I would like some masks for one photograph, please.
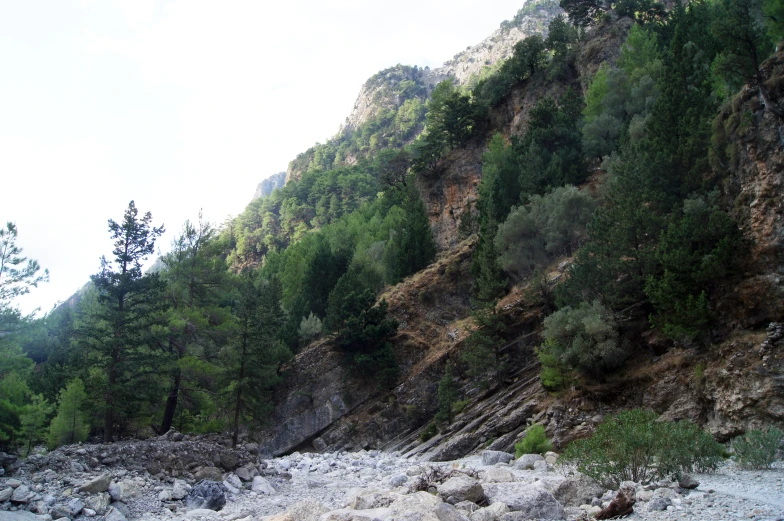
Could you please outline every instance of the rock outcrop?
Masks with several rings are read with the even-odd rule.
[[[252,200],[269,196],[274,190],[284,186],[286,177],[286,172],[280,172],[271,176],[270,176],[259,183],[253,196]]]

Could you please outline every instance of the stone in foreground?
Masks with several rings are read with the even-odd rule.
[[[219,483],[208,480],[201,480],[190,491],[185,499],[185,504],[188,510],[203,509],[218,511],[225,505],[226,499],[223,486]]]
[[[502,483],[498,484],[489,484],[485,486],[485,493],[490,503],[502,503],[506,505],[513,511],[521,512],[524,519],[560,520],[564,518],[565,514],[563,507],[550,492],[536,485],[525,485],[518,483]]]

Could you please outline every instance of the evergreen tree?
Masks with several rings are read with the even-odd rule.
[[[164,271],[160,274],[166,284],[165,298],[168,304],[165,318],[167,323],[160,327],[158,345],[171,359],[169,372],[171,383],[158,432],[165,433],[171,428],[177,409],[184,377],[182,366],[186,357],[194,357],[201,362],[213,358],[218,346],[226,336],[226,324],[230,317],[230,312],[227,307],[221,305],[222,296],[227,290],[227,275],[223,261],[215,250],[216,242],[215,231],[209,224],[203,221],[200,214],[197,224],[186,221],[180,236],[173,241],[171,252],[163,257]],[[191,387],[198,389],[198,382],[192,382]],[[190,364],[192,369],[202,364]],[[204,373],[198,370],[196,377]]]
[[[446,365],[445,374],[439,382],[437,393],[438,403],[438,410],[434,418],[437,423],[451,423],[454,417],[453,410],[453,405],[459,398],[459,387],[454,377],[452,364],[448,361]]]
[[[73,444],[86,440],[89,430],[89,426],[85,417],[83,410],[87,397],[83,382],[78,378],[68,383],[65,388],[61,391],[57,408],[57,413],[51,423],[49,428],[48,443],[50,448],[68,444]]]
[[[278,280],[274,279],[256,284],[250,273],[244,273],[238,280],[237,294],[234,304],[235,328],[232,340],[222,351],[222,360],[226,382],[224,391],[231,415],[232,444],[237,447],[241,423],[262,424],[271,409],[270,393],[273,386],[280,381],[280,366],[291,357],[291,353],[277,336],[285,318],[281,305],[281,288]]]
[[[150,334],[154,319],[161,301],[162,281],[157,273],[143,275],[142,264],[154,251],[155,240],[164,232],[163,227],[152,227],[152,215],[148,212],[140,217],[135,203],[131,200],[121,222],[109,221],[109,230],[114,244],[113,261],[102,258],[101,271],[91,278],[99,293],[100,308],[90,324],[85,324],[81,332],[83,337],[97,354],[106,376],[104,426],[104,442],[112,441],[115,428],[115,416],[121,406],[127,407],[135,402],[140,393],[140,375],[153,373],[156,365],[150,358]]]
[[[32,394],[30,402],[24,406],[20,416],[20,422],[21,426],[19,438],[21,442],[26,443],[26,453],[28,456],[32,449],[33,444],[45,439],[49,422],[49,418],[54,408],[41,394]]]

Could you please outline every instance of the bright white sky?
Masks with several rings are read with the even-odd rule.
[[[220,223],[243,210],[261,179],[283,170],[298,153],[332,136],[349,114],[362,83],[377,71],[398,63],[434,67],[489,35],[503,20],[512,18],[525,0],[399,0],[391,3],[374,0],[291,0],[275,2],[253,0],[0,0],[0,222],[15,221],[19,231],[18,246],[50,271],[51,281],[17,302],[26,313],[40,306],[44,312],[82,286],[99,268],[99,257],[111,253],[106,219],[119,219],[132,198],[142,212],[151,211],[156,225],[165,224],[168,232],[157,244],[165,250],[186,219],[195,219],[201,207],[209,221]]]

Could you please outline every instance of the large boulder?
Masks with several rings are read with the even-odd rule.
[[[114,507],[110,507],[104,518],[104,521],[127,521],[126,515],[119,509]]]
[[[203,509],[208,509],[216,511],[220,510],[225,505],[226,501],[224,488],[222,484],[214,481],[206,480],[202,480],[192,487],[185,499],[185,503],[188,510]]]
[[[484,492],[480,483],[476,480],[467,476],[455,476],[447,480],[443,483],[437,486],[438,494],[441,498],[446,499],[452,497],[456,502],[465,501],[469,501],[477,503],[483,498]]]
[[[420,521],[440,521],[434,512],[442,502],[439,498],[426,492],[417,492],[413,494],[403,495],[388,507],[392,514],[387,517],[380,517],[380,519],[417,519]]]
[[[482,465],[494,465],[498,463],[508,463],[514,460],[514,455],[510,453],[501,451],[485,450],[482,454]]]
[[[496,521],[502,517],[502,516],[510,511],[508,506],[500,502],[498,503],[494,503],[485,508],[481,508],[470,514],[470,521]]]
[[[275,490],[269,482],[268,480],[261,476],[255,476],[252,481],[251,488],[252,492],[260,493],[266,495],[271,495],[275,494]]]
[[[538,454],[525,454],[516,460],[513,465],[514,468],[520,470],[533,470],[535,467],[537,462],[545,462],[544,458]]]
[[[176,479],[175,480],[172,487],[171,495],[171,499],[180,500],[186,497],[188,492],[188,486],[186,482],[182,480]]]
[[[91,494],[106,492],[111,484],[112,479],[111,474],[105,473],[83,484],[79,487],[79,491]]]
[[[555,486],[551,491],[553,495],[563,506],[567,507],[572,506],[577,507],[584,504],[590,504],[592,499],[597,497],[601,497],[604,491],[602,487],[592,479],[583,475],[569,477]]]
[[[30,488],[25,485],[20,485],[14,489],[10,499],[12,502],[21,503],[26,503],[30,502],[34,495]]]
[[[10,500],[11,497],[14,489],[10,488],[12,487],[7,487],[7,488],[0,490],[0,503]]]
[[[559,520],[564,518],[565,514],[563,507],[550,492],[536,485],[525,485],[516,483],[485,484],[485,493],[490,503],[502,503],[508,506],[510,510],[522,512],[525,519],[531,518],[547,520]]]
[[[140,487],[141,483],[135,480],[123,480],[119,482],[111,483],[108,488],[108,491],[113,501],[127,502],[127,501],[140,495],[141,491]]]

